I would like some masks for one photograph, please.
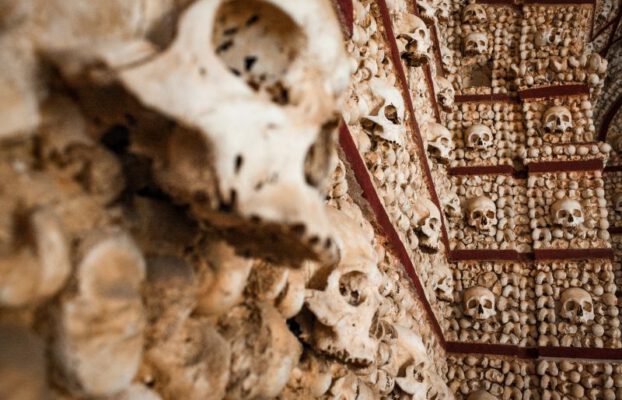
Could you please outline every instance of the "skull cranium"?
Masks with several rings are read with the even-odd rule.
[[[561,303],[560,315],[574,323],[587,323],[594,319],[594,307],[591,295],[585,290],[581,288],[567,288],[561,295]]]
[[[422,209],[424,207],[423,214],[424,216],[418,229],[421,244],[426,247],[433,250],[438,250],[439,246],[441,226],[442,226],[441,214],[438,208],[431,200],[425,198],[421,200]]]
[[[284,0],[219,1],[196,1],[186,10],[179,22],[176,39],[163,53],[120,70],[120,80],[145,105],[177,120],[182,125],[198,132],[198,141],[206,150],[201,156],[208,161],[202,171],[213,171],[206,184],[209,190],[198,193],[190,192],[172,182],[167,190],[180,202],[190,204],[198,218],[209,220],[238,249],[256,253],[275,246],[255,246],[270,236],[265,233],[278,227],[276,235],[289,245],[270,255],[274,260],[302,261],[288,248],[305,257],[333,262],[337,257],[318,188],[329,175],[334,153],[331,143],[339,96],[348,86],[350,68],[346,53],[338,38],[341,32],[332,8],[327,1],[292,2]],[[320,25],[325,27],[320,32],[314,28]],[[256,151],[259,147],[271,151]],[[248,237],[240,241],[241,233]],[[253,248],[245,247],[255,241]]]
[[[423,20],[416,16],[411,14],[405,14],[399,28],[397,38],[400,39],[399,44],[401,47],[400,51],[401,57],[409,67],[418,67],[429,62],[431,58],[430,54],[432,43],[429,31]]]
[[[435,79],[437,101],[443,110],[449,112],[452,110],[454,104],[455,96],[455,90],[452,84],[445,78],[441,76],[437,76],[436,81]]]
[[[555,202],[551,207],[551,219],[554,224],[567,228],[573,228],[582,225],[584,221],[584,213],[581,204],[576,200],[568,198],[564,198]]]
[[[488,37],[486,33],[480,32],[473,32],[468,34],[465,38],[464,46],[465,54],[469,56],[483,55],[487,54],[488,50]]]
[[[445,301],[453,301],[453,297],[454,285],[453,275],[451,270],[447,264],[441,264],[433,269],[431,276],[432,288],[436,295],[438,299]]]
[[[563,133],[572,129],[573,125],[573,121],[571,112],[567,108],[563,106],[553,106],[548,109],[544,114],[543,119],[543,125],[545,132],[550,133]]]
[[[463,23],[471,24],[475,24],[486,23],[487,19],[486,11],[483,5],[479,4],[468,4],[464,9],[462,15],[462,19]]]
[[[496,204],[488,196],[478,196],[478,197],[470,199],[467,204],[468,216],[468,221],[469,225],[476,228],[482,232],[487,232],[497,225],[497,211]]]
[[[465,290],[463,298],[465,314],[473,318],[480,320],[485,320],[495,316],[496,314],[496,299],[494,294],[487,288],[480,286],[475,286]]]
[[[378,290],[382,278],[377,267],[377,255],[358,222],[339,211],[329,208],[329,214],[338,234],[338,238],[342,238],[341,249],[341,260],[334,270],[328,275],[324,289],[308,289],[305,298],[305,303],[317,320],[308,335],[311,344],[318,350],[338,357],[344,361],[359,365],[370,365],[374,360],[378,345],[378,340],[370,335],[373,318],[380,303],[380,296]]]
[[[362,118],[362,126],[368,131],[386,140],[394,142],[398,144],[403,144],[405,129],[403,122],[405,114],[405,107],[402,95],[399,90],[385,81],[373,77],[370,82],[370,87],[374,95],[382,100],[380,107],[369,115]]]
[[[487,125],[481,124],[475,124],[466,129],[465,135],[465,140],[467,147],[478,150],[484,150],[491,147],[493,144],[493,134],[491,129]]]
[[[425,135],[427,142],[427,149],[431,156],[435,158],[437,161],[444,162],[449,161],[451,152],[453,148],[453,142],[450,131],[444,126],[438,123],[433,122],[425,125],[424,128]]]

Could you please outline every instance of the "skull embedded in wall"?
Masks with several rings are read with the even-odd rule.
[[[622,192],[617,192],[614,194],[613,201],[613,206],[616,212],[621,213],[622,213]]]
[[[463,295],[464,311],[466,315],[479,320],[486,320],[496,315],[496,299],[494,294],[487,288],[480,286],[475,286],[466,290]]]
[[[450,154],[453,149],[453,142],[450,131],[444,126],[438,123],[430,122],[423,127],[427,144],[427,149],[432,157],[441,162],[447,162],[450,158]]]
[[[452,84],[445,78],[441,76],[437,76],[435,81],[436,89],[436,94],[437,100],[442,109],[447,112],[451,112],[453,108],[455,96],[455,90]]]
[[[464,9],[462,15],[462,22],[468,24],[473,24],[473,25],[487,22],[487,16],[486,11],[483,5],[479,4],[468,4]]]
[[[472,393],[468,396],[467,400],[497,400],[499,399],[488,392],[484,390],[479,390]]]
[[[358,222],[340,211],[328,207],[328,212],[337,234],[341,251],[341,261],[323,281],[314,288],[308,289],[305,298],[305,304],[315,317],[311,331],[305,333],[306,340],[318,351],[329,354],[356,365],[369,365],[374,362],[379,341],[370,334],[373,318],[380,303],[379,286],[382,278],[377,267],[377,255]]]
[[[568,198],[563,198],[552,204],[550,214],[552,223],[565,228],[574,228],[583,224],[584,220],[584,213],[581,204],[576,200]]]
[[[299,262],[306,257],[333,263],[337,257],[322,202],[322,191],[333,167],[335,134],[339,99],[349,84],[350,64],[341,39],[341,29],[330,2],[323,0],[296,2],[280,0],[218,1],[196,1],[185,11],[178,24],[176,39],[163,53],[120,70],[121,82],[145,105],[174,119],[197,134],[198,151],[189,154],[202,161],[200,168],[207,190],[196,192],[172,180],[166,189],[179,203],[189,204],[196,217],[212,224],[239,250],[270,257],[275,261]],[[192,171],[198,170],[184,153],[172,159]],[[190,151],[197,148],[193,143],[183,148]]]
[[[399,39],[398,44],[400,51],[401,57],[409,67],[418,67],[429,62],[431,58],[431,51],[432,43],[429,31],[423,20],[416,16],[411,14],[405,14],[398,29],[397,39]]]
[[[561,295],[561,304],[560,315],[565,318],[576,324],[587,323],[594,319],[594,307],[591,295],[585,290],[581,288],[567,288]]]
[[[370,82],[370,88],[375,98],[382,99],[378,108],[373,110],[370,115],[363,117],[361,123],[365,130],[386,140],[394,142],[398,144],[403,144],[405,132],[404,120],[405,114],[405,107],[403,98],[399,90],[388,82],[374,77]]]
[[[481,196],[467,200],[468,219],[468,224],[481,232],[488,232],[497,225],[497,211],[496,204],[488,196]]]
[[[450,267],[447,264],[443,263],[433,267],[431,274],[432,288],[436,295],[438,300],[449,301],[453,301],[454,281],[452,272]]]
[[[428,23],[432,24],[436,22],[436,8],[434,4],[434,0],[417,0],[416,4],[419,15],[422,19]]]
[[[447,217],[451,218],[460,217],[462,214],[460,200],[458,196],[454,192],[446,193],[441,200],[443,204],[443,208],[445,213]]]
[[[466,129],[465,135],[465,140],[467,147],[478,150],[484,150],[489,148],[493,146],[493,134],[491,130],[487,125],[481,124],[475,124]]]
[[[473,32],[468,34],[465,38],[464,44],[464,48],[465,54],[469,56],[484,55],[488,53],[488,37],[486,33],[480,32]]]
[[[398,371],[398,375],[395,380],[396,384],[401,390],[409,395],[409,398],[422,400],[430,398],[428,394],[432,387],[431,376],[431,361],[427,353],[423,342],[421,336],[411,330],[399,325],[393,325],[396,335],[396,339],[397,345],[394,351],[392,363],[394,368]]]
[[[548,26],[539,26],[537,31],[534,36],[534,43],[536,48],[540,49],[544,48],[548,46],[559,46],[564,41],[562,36],[563,32],[561,29],[555,28]]]
[[[573,125],[573,121],[571,112],[567,108],[563,106],[552,106],[545,112],[542,120],[544,131],[547,133],[563,133],[572,129]]]
[[[441,216],[439,209],[431,200],[425,198],[421,200],[420,204],[424,210],[423,219],[417,229],[419,236],[420,244],[432,250],[438,250],[440,241],[442,223]]]

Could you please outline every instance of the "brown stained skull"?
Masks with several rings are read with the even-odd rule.
[[[493,142],[494,138],[492,131],[488,126],[481,124],[474,124],[467,129],[465,133],[465,140],[467,147],[478,150],[484,150],[489,148],[493,146]]]
[[[477,229],[481,232],[488,232],[496,226],[498,221],[497,218],[497,211],[496,204],[488,196],[481,196],[467,200],[467,206],[468,215],[467,217],[469,225]]]
[[[467,56],[471,56],[484,55],[488,53],[489,43],[487,34],[483,32],[472,32],[467,35],[464,40],[464,51]]]
[[[401,57],[409,67],[418,67],[429,62],[431,58],[431,52],[432,42],[430,33],[424,21],[412,14],[407,14],[403,17],[402,22],[398,28],[397,33],[398,45],[401,47],[400,50]]]
[[[560,315],[574,323],[581,324],[587,323],[593,320],[595,315],[594,310],[594,306],[592,298],[589,292],[581,288],[569,288],[564,291],[561,296],[561,304]]]
[[[475,319],[482,320],[486,320],[496,315],[496,299],[494,294],[487,288],[480,286],[475,286],[465,290],[463,297],[463,305],[465,314]]]
[[[479,4],[468,4],[464,9],[462,15],[462,22],[467,24],[471,24],[475,25],[485,23],[487,20],[487,16],[486,11],[483,5]]]
[[[545,133],[552,133],[561,134],[568,131],[572,129],[573,125],[573,120],[571,112],[567,108],[563,106],[553,106],[546,110],[546,112],[544,113],[542,122]]]

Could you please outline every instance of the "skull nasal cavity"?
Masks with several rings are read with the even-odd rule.
[[[212,41],[217,55],[233,74],[243,79],[248,86],[277,104],[290,104],[287,75],[301,50],[305,48],[306,39],[300,28],[287,14],[277,7],[265,1],[253,0],[235,0],[222,3],[216,16]]]

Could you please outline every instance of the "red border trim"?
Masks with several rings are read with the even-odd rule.
[[[532,99],[552,97],[571,96],[586,95],[590,95],[589,86],[585,84],[568,84],[562,85],[547,86],[529,89],[521,90],[517,93],[521,101]]]
[[[496,165],[492,166],[474,166],[452,167],[448,169],[448,174],[452,176],[461,176],[484,175],[513,175],[517,172],[513,166],[507,165]]]
[[[603,259],[614,260],[614,250],[611,248],[590,248],[588,249],[538,249],[534,250],[534,256],[536,261],[553,260],[573,260],[596,259]]]
[[[352,0],[332,0],[337,6],[343,27],[348,38],[352,36],[353,30],[353,22],[354,17],[353,10],[353,5]]]
[[[449,254],[450,259],[452,262],[467,261],[521,261],[521,259],[518,252],[514,250],[497,250],[475,249],[473,250],[452,250]]]
[[[569,161],[536,162],[527,164],[528,173],[564,172],[573,171],[595,171],[604,169],[604,164],[602,159],[589,159],[591,160]]]
[[[485,94],[479,95],[475,94],[473,95],[456,95],[454,99],[455,103],[478,102],[478,103],[487,102],[493,102],[514,103],[518,103],[518,97],[512,97],[506,94]]]

